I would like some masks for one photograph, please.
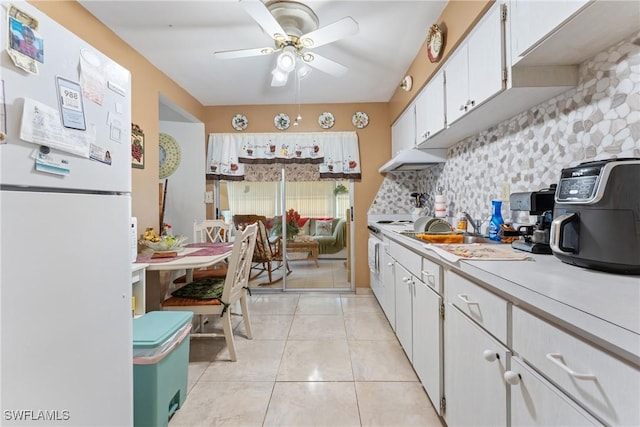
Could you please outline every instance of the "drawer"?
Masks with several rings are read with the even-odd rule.
[[[451,271],[447,271],[444,286],[447,301],[457,307],[464,313],[503,343],[507,343],[507,318],[508,302],[500,297]]]
[[[422,277],[421,273],[422,267],[422,256],[416,253],[394,241],[390,241],[389,247],[391,256],[399,263],[405,267],[410,273],[417,277]]]
[[[421,280],[439,294],[442,294],[442,267],[438,264],[425,258],[422,258],[422,263],[421,276]]]
[[[511,426],[515,427],[522,426],[561,426],[566,427],[573,426],[580,427],[602,425],[560,391],[525,365],[518,357],[511,357],[511,372],[519,376],[518,381],[510,386],[511,406]]]
[[[640,426],[640,368],[623,361],[579,338],[517,307],[513,308],[513,347],[520,357],[551,381],[579,402],[592,413],[611,425]]]

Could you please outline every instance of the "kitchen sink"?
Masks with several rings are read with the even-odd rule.
[[[481,243],[484,244],[501,244],[501,242],[494,241],[485,236],[481,236],[472,234],[463,234],[463,244]],[[427,241],[420,239],[416,236],[417,233],[413,231],[401,230],[396,233],[415,239],[423,243],[428,243]]]

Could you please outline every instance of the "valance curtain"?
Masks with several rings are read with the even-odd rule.
[[[305,133],[213,133],[209,135],[207,155],[207,179],[236,181],[245,179],[245,169],[251,165],[296,164],[317,165],[320,178],[331,179],[361,179],[361,174],[357,132],[309,132]]]

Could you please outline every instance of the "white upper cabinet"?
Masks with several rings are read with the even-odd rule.
[[[446,64],[445,69],[447,83],[445,88],[447,109],[447,121],[449,125],[453,124],[456,120],[497,93],[504,89],[504,28],[502,16],[502,4],[496,4],[483,18],[463,44],[459,47]]]
[[[510,0],[509,5],[510,36],[511,46],[510,50],[511,64],[521,67],[579,64],[637,31],[639,26],[640,4],[637,0],[580,0],[562,1],[542,0],[538,1],[524,0]]]
[[[556,28],[566,21],[587,4],[589,0],[550,1],[511,0],[510,5],[511,39],[511,63],[515,64],[519,61],[542,40]]]
[[[417,97],[415,103],[416,129],[416,141],[418,144],[433,136],[443,129],[444,129],[446,124],[445,115],[444,73],[440,72],[433,77],[422,91]]]
[[[403,113],[392,126],[392,157],[396,155],[401,151],[415,147],[416,141],[415,111],[414,104],[411,104]]]

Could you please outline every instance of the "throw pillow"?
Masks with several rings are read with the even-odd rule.
[[[221,279],[204,278],[192,282],[172,292],[171,295],[177,297],[195,299],[204,300],[221,298],[225,281]]]
[[[315,221],[316,227],[315,232],[315,236],[332,236],[332,220],[317,220]]]
[[[307,218],[301,226],[299,220],[299,230],[298,235],[309,235],[310,233],[310,225],[311,221]]]

